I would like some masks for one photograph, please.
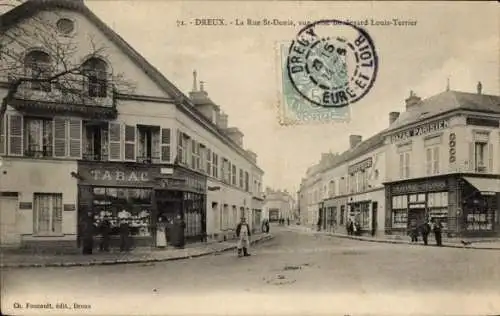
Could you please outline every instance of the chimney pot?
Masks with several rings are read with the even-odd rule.
[[[400,112],[390,112],[389,115],[389,125],[392,125],[399,117],[400,116]]]
[[[477,85],[477,92],[478,94],[482,94],[482,83],[479,81]]]
[[[409,110],[420,103],[421,99],[421,98],[417,96],[414,92],[415,91],[410,91],[410,95],[405,101],[406,105],[406,109],[407,111]]]
[[[362,136],[360,135],[350,135],[349,137],[350,149],[352,149],[358,145],[358,144],[362,142]]]

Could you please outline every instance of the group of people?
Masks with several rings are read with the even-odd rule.
[[[156,246],[159,248],[163,248],[167,247],[167,239],[169,244],[177,248],[184,248],[185,244],[185,229],[186,225],[180,214],[178,214],[175,219],[166,218],[161,215],[158,218],[156,226]]]
[[[442,233],[443,227],[440,221],[431,219],[423,222],[422,224],[418,225],[417,221],[413,220],[410,222],[409,231],[412,243],[418,242],[418,236],[421,235],[425,245],[428,245],[428,238],[431,232],[433,232],[435,237],[436,245],[438,246],[442,246]]]
[[[359,222],[349,219],[347,223],[346,228],[348,235],[360,235],[361,233],[361,226],[359,223]]]
[[[290,223],[290,219],[288,217],[287,219],[283,218],[279,218],[278,221],[279,224],[281,225],[285,225],[286,222],[289,227]]]
[[[103,252],[109,252],[112,226],[109,214],[100,214],[96,221],[94,212],[89,210],[85,215],[81,222],[82,252],[85,256],[93,253],[94,245],[94,238],[96,234],[100,236],[99,250]],[[156,243],[158,247],[163,248],[167,246],[167,238],[170,244],[178,248],[183,248],[185,244],[185,235],[184,237],[185,222],[179,213],[174,220],[167,221],[163,216],[159,216],[156,226]],[[131,228],[130,226],[131,214],[128,210],[124,209],[118,213],[118,220],[120,240],[120,252],[129,252],[132,246]]]

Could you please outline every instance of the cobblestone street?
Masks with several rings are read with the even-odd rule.
[[[205,257],[159,263],[77,267],[7,269],[2,272],[3,309],[12,307],[15,301],[24,307],[18,313],[25,315],[42,310],[25,310],[25,303],[51,303],[55,315],[62,311],[55,308],[57,302],[72,307],[76,304],[90,305],[93,313],[106,314],[127,311],[131,313],[216,314],[294,313],[301,314],[335,311],[345,313],[369,312],[374,309],[379,313],[403,313],[432,311],[436,313],[481,312],[490,313],[499,311],[500,251],[444,248],[372,243],[337,238],[275,228],[273,232],[275,238],[252,248],[253,257],[237,258],[233,251]],[[362,296],[363,304],[354,303]]]

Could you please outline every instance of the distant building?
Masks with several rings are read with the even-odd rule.
[[[296,211],[296,203],[294,197],[286,190],[274,190],[270,188],[267,188],[265,194],[264,206],[265,214],[265,218],[269,218],[270,222],[275,222],[281,219],[286,219],[295,220],[296,218],[295,209]]]

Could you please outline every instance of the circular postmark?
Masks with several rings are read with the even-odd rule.
[[[286,63],[287,72],[293,87],[304,98],[313,104],[324,107],[344,107],[360,100],[369,92],[376,78],[378,66],[378,59],[372,39],[366,31],[348,22],[336,20],[320,20],[304,27],[298,34],[290,46]]]

